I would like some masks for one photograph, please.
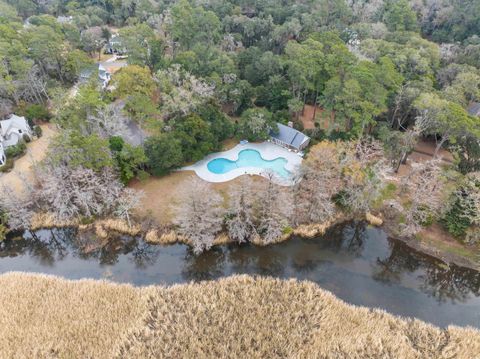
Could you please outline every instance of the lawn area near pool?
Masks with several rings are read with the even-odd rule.
[[[280,185],[289,186],[293,184],[293,177],[302,161],[302,157],[297,153],[288,150],[275,144],[268,142],[254,143],[239,144],[229,150],[208,155],[203,159],[190,166],[183,167],[180,171],[193,171],[202,179],[208,182],[219,183],[230,181],[244,174],[266,176],[267,171],[273,173],[273,181]]]
[[[142,217],[149,217],[159,224],[167,225],[172,223],[174,216],[174,211],[182,192],[189,181],[196,177],[195,173],[191,171],[177,171],[161,177],[151,177],[143,181],[135,180],[130,183],[129,187],[142,191],[146,194],[137,210],[136,214]],[[228,182],[218,183],[212,183],[212,188],[216,191],[227,201],[229,190],[240,179],[238,178]],[[258,176],[254,176],[253,181],[259,185],[266,180],[262,177]]]

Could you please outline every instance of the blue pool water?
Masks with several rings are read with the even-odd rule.
[[[223,158],[218,158],[211,161],[207,164],[207,167],[210,172],[217,174],[223,174],[238,168],[247,167],[254,167],[272,170],[281,177],[285,178],[289,178],[291,174],[288,170],[285,169],[285,166],[288,161],[283,157],[279,157],[273,160],[265,160],[258,151],[250,149],[246,149],[239,152],[237,161],[233,161]]]

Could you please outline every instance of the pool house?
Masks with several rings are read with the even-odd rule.
[[[310,141],[310,137],[307,136],[301,132],[293,128],[291,121],[288,126],[283,124],[277,123],[278,131],[272,131],[270,134],[272,142],[277,144],[290,150],[293,150],[298,152],[304,150],[308,145]]]

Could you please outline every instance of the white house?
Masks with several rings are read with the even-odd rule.
[[[88,81],[94,72],[97,71],[98,75],[98,80],[102,87],[102,90],[106,88],[111,78],[111,74],[102,64],[98,64],[98,70],[94,67],[92,67],[85,69],[81,71],[79,77],[79,81],[80,83],[84,83]]]
[[[27,121],[24,117],[17,116],[13,114],[10,117],[4,120],[0,121],[0,166],[4,165],[6,160],[5,149],[10,146],[13,146],[17,144],[26,137],[33,140],[33,133]]]
[[[0,166],[3,166],[6,162],[6,157],[3,146],[0,142]]]

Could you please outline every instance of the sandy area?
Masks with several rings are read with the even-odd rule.
[[[0,174],[0,187],[6,186],[14,190],[17,194],[21,194],[24,188],[24,184],[21,177],[33,181],[32,163],[39,162],[44,159],[47,149],[52,138],[56,134],[56,130],[53,124],[43,124],[41,126],[43,133],[42,137],[27,144],[27,150],[24,156],[15,160],[14,167],[9,173]]]

